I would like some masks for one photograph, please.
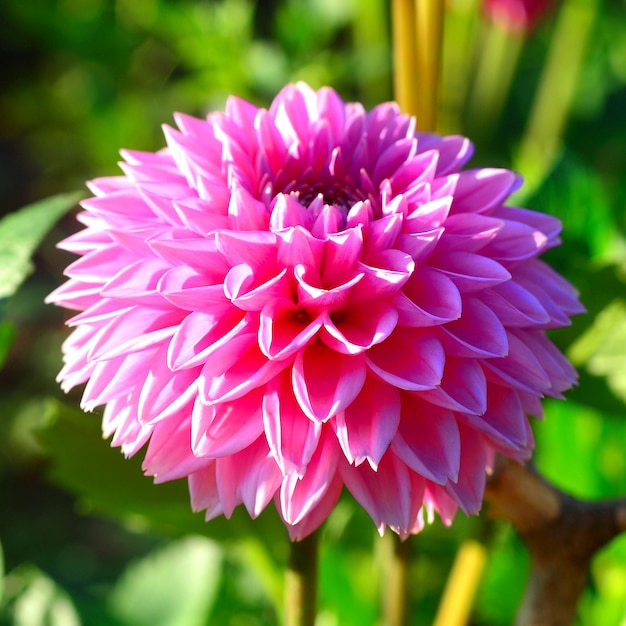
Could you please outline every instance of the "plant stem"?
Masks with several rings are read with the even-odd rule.
[[[485,24],[486,36],[482,49],[476,76],[468,104],[468,124],[477,141],[488,138],[498,122],[504,104],[509,91],[525,38],[524,33],[510,33],[497,23]]]
[[[417,59],[415,53],[416,25],[414,0],[392,0],[393,61],[394,67],[394,96],[403,112],[413,115],[418,113],[418,91],[416,87],[417,71]]]
[[[285,582],[285,626],[314,626],[316,614],[317,595],[318,549],[319,537],[317,531],[300,541],[291,543],[291,548]]]
[[[533,104],[527,128],[521,142],[514,167],[525,175],[526,183],[524,187],[526,195],[530,194],[543,180],[550,170],[558,153],[561,137],[569,114],[588,41],[598,8],[598,0],[570,0],[562,6],[538,89]]]
[[[416,36],[415,40],[417,63],[418,92],[416,118],[418,130],[432,131],[436,129],[443,32],[444,0],[415,0]]]
[[[467,623],[478,587],[483,573],[487,558],[487,552],[485,546],[474,540],[467,540],[460,547],[458,551],[442,597],[436,618],[432,626],[463,626]]]
[[[408,622],[408,601],[409,597],[408,572],[411,554],[411,545],[410,538],[403,541],[394,533],[389,533],[383,540],[387,542],[386,551],[384,585],[382,590],[383,594],[383,626],[405,626]]]

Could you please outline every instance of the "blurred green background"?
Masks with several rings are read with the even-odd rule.
[[[140,460],[125,461],[100,438],[98,417],[77,411],[78,395],[63,396],[54,380],[60,365],[64,312],[43,305],[43,297],[59,283],[69,258],[53,244],[77,228],[71,213],[55,225],[36,250],[34,273],[15,294],[4,288],[0,301],[0,599],[0,625],[109,626],[276,625],[281,608],[281,576],[287,553],[287,535],[273,512],[252,523],[244,513],[206,524],[190,511],[184,482],[155,486],[140,474]],[[231,92],[263,105],[288,81],[305,80],[313,86],[333,85],[345,99],[362,101],[367,107],[392,98],[389,5],[382,0],[204,0],[2,0],[0,7],[0,214],[54,194],[82,189],[85,179],[116,173],[119,148],[157,150],[164,144],[160,128],[178,110],[199,116],[221,107]],[[554,483],[578,496],[594,499],[626,495],[626,46],[626,2],[622,0],[569,0],[558,4],[533,33],[508,38],[481,18],[477,0],[449,0],[441,130],[464,133],[478,142],[473,165],[514,166],[530,176],[529,192],[518,199],[527,206],[557,215],[564,221],[563,246],[549,254],[549,261],[577,285],[589,312],[553,337],[580,369],[581,381],[566,402],[546,402],[546,421],[536,424],[537,465]],[[437,522],[412,541],[412,624],[430,625],[456,549],[466,537],[479,537],[490,545],[490,557],[470,623],[491,626],[509,625],[523,591],[528,565],[524,549],[507,526],[483,516],[468,521],[461,514],[450,529]],[[368,517],[346,496],[326,524],[322,544],[320,626],[376,624],[385,572],[380,567],[390,543],[379,540]],[[572,98],[563,111],[564,131],[555,133],[558,150],[540,166],[522,151],[546,63],[567,14],[570,42],[583,53],[580,67],[563,63],[559,80],[547,81],[558,94],[561,80],[573,83]],[[626,625],[626,539],[621,537],[596,556],[592,578],[580,604],[580,625]],[[35,234],[16,222],[0,224],[0,244],[18,236],[34,245]],[[76,199],[64,197],[34,210],[60,216]],[[487,78],[477,107],[474,92],[482,72]],[[499,38],[504,44],[495,58],[488,46]]]

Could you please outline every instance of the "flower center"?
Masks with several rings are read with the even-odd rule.
[[[358,200],[355,195],[348,190],[345,185],[334,182],[329,185],[307,185],[302,188],[291,191],[302,205],[309,208],[314,201],[319,198],[326,204],[334,206],[346,213]]]

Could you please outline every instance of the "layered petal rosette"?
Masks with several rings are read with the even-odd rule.
[[[223,112],[212,113],[204,120],[176,114],[177,129],[164,127],[168,147],[157,153],[123,151],[122,176],[94,180],[78,218],[86,227],[60,245],[81,257],[67,268],[68,281],[47,299],[78,312],[68,323],[74,329],[64,345],[65,364],[59,376],[65,390],[86,382],[82,403],[85,411],[104,404],[103,431],[128,456],[146,446],[144,470],[158,482],[187,477],[193,510],[205,510],[207,519],[232,513],[241,503],[255,517],[273,500],[293,540],[308,535],[329,515],[345,485],[382,532],[387,526],[402,536],[419,531],[435,511],[448,523],[458,508],[473,514],[481,507],[487,469],[496,451],[520,461],[528,457],[534,441],[527,415],[541,416],[541,397],[559,397],[575,380],[575,371],[545,335],[548,329],[569,324],[569,316],[582,310],[573,287],[537,257],[557,243],[561,224],[552,217],[504,204],[520,183],[519,175],[503,169],[462,169],[473,151],[467,138],[416,132],[414,120],[389,102],[367,112],[360,104],[346,103],[330,87],[315,91],[301,83],[284,87],[267,111],[233,96]]]

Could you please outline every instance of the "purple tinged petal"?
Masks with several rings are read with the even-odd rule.
[[[501,169],[484,168],[482,169],[462,171],[459,175],[455,191],[451,212],[456,213],[468,212],[473,213],[490,213],[500,205],[516,190],[521,186],[522,180],[521,176],[509,170]]]
[[[494,239],[487,244],[481,252],[501,262],[512,263],[517,262],[535,257],[544,251],[548,244],[548,238],[544,233],[528,225],[512,221],[506,220],[502,229]]]
[[[318,341],[309,345],[296,356],[292,372],[292,382],[295,395],[304,413],[314,421],[323,422],[331,418],[351,404],[361,391],[366,377],[366,367],[362,356],[348,356],[333,351]]]
[[[489,383],[488,390],[488,407],[486,412],[481,416],[462,414],[465,423],[474,429],[484,434],[494,447],[503,453],[521,460],[530,456],[531,447],[534,442],[532,438],[532,432],[528,428],[528,422],[518,392],[508,387]]]
[[[434,134],[418,133],[418,154],[425,150],[436,150],[439,157],[437,163],[437,177],[442,177],[452,172],[456,172],[468,162],[473,153],[473,145],[471,141],[464,137],[456,135],[442,137]]]
[[[262,412],[263,390],[256,389],[238,399],[215,405],[207,406],[201,402],[200,398],[196,398],[192,412],[191,446],[195,455],[199,457],[216,458],[234,454],[249,446],[260,437],[263,432],[263,421]]]
[[[228,192],[220,188],[214,190],[217,185],[207,183],[204,194],[205,198],[192,198],[173,202],[174,209],[184,227],[193,232],[203,235],[228,228],[229,219],[227,213],[229,198]]]
[[[477,514],[481,508],[486,481],[486,472],[487,458],[486,447],[481,436],[474,430],[459,423],[459,429],[461,437],[461,462],[458,481],[450,481],[443,487],[456,501],[466,514]]]
[[[423,266],[416,269],[403,287],[402,292],[396,295],[394,302],[399,314],[399,326],[422,327],[438,325],[458,319],[461,315],[462,309],[462,300],[459,290],[453,281],[444,274],[427,266]]]
[[[538,394],[545,394],[551,387],[551,381],[542,364],[529,346],[509,330],[508,339],[510,348],[507,356],[500,359],[489,359],[484,361],[485,367],[500,377],[515,389]]]
[[[564,278],[542,261],[536,259],[532,259],[515,267],[513,271],[514,280],[536,297],[537,297],[550,316],[552,321],[546,328],[552,328],[570,325],[569,316],[585,312],[584,308],[578,299],[576,289]]]
[[[424,494],[424,508],[426,509],[429,523],[434,522],[434,512],[437,511],[444,525],[450,526],[459,508],[457,501],[446,492],[443,487],[427,481]]]
[[[461,442],[456,418],[451,411],[431,405],[419,400],[419,394],[402,394],[402,414],[397,434],[392,443],[392,450],[409,468],[425,478],[438,484],[444,484],[449,480],[457,481],[459,471]]]
[[[365,235],[364,239],[365,245],[365,256],[368,257],[376,254],[383,250],[394,247],[403,225],[403,215],[399,213],[395,213],[370,223],[365,231]]]
[[[450,277],[461,291],[468,293],[477,291],[500,284],[511,279],[511,275],[507,269],[496,261],[488,257],[467,252],[456,252],[445,255],[437,255],[436,251],[431,257],[432,263],[437,269]]]
[[[419,153],[399,164],[393,171],[388,174],[394,194],[401,194],[421,183],[430,182],[434,177],[437,166],[439,156],[436,150],[431,150]],[[419,152],[419,140],[417,146]],[[373,180],[377,180],[375,176]]]
[[[308,464],[318,445],[322,428],[320,423],[310,420],[302,411],[293,393],[289,372],[284,371],[266,385],[263,400],[263,421],[265,433],[271,453],[283,475],[294,473],[301,479],[304,475]]]
[[[576,382],[578,377],[575,369],[555,345],[548,339],[544,333],[534,330],[524,329],[510,330],[515,335],[532,350],[541,363],[542,367],[550,379],[550,388],[545,394],[554,397],[563,399],[562,393],[572,387]]]
[[[487,410],[487,379],[479,361],[472,359],[463,359],[447,357],[442,381],[440,386],[420,393],[420,398],[441,407],[460,412],[481,415]]]
[[[505,226],[505,222],[496,218],[479,214],[463,213],[449,216],[445,223],[445,232],[438,247],[438,253],[447,254],[454,251],[475,252],[480,251],[499,235]]]
[[[370,376],[366,381],[361,392],[354,401],[342,412],[337,415],[336,422],[337,438],[348,461],[352,464],[359,465],[366,460],[375,471],[381,459],[389,447],[396,434],[400,420],[400,395],[397,389]]]
[[[506,206],[502,206],[497,211],[496,216],[502,219],[509,220],[527,225],[529,227],[544,234],[548,241],[548,246],[556,245],[559,241],[559,236],[562,229],[562,222],[557,218],[547,214],[522,208]]]
[[[417,142],[414,138],[408,139],[399,140],[378,155],[371,176],[374,183],[377,184],[383,180],[392,177],[398,170],[402,164],[408,161],[422,160],[424,163],[421,169],[420,173],[424,172],[430,168],[426,158],[429,156],[431,160],[438,158],[435,152],[430,155],[421,155],[415,158],[417,147]],[[431,172],[434,173],[434,167]]]
[[[407,466],[393,452],[388,452],[382,459],[376,472],[367,464],[363,464],[357,467],[346,464],[340,464],[341,475],[347,488],[368,513],[374,522],[381,536],[387,526],[399,534],[405,534],[412,525],[411,514],[412,510],[411,483]]]
[[[400,235],[397,242],[397,248],[411,256],[416,266],[427,260],[430,255],[438,244],[444,231],[444,228],[436,228],[431,230]]]
[[[481,299],[496,315],[506,328],[530,326],[537,327],[544,327],[550,320],[550,316],[540,301],[532,294],[513,279],[485,291],[480,294]]]
[[[409,233],[413,233],[426,231],[443,226],[449,214],[453,200],[452,196],[445,196],[419,205],[414,210],[410,210],[405,221],[405,230]]]
[[[462,315],[456,320],[441,326],[441,338],[446,354],[457,357],[502,357],[507,355],[509,347],[506,330],[497,316],[490,308],[479,300],[474,298],[466,298],[463,303]]]
[[[384,342],[373,347],[366,353],[366,361],[368,368],[387,383],[401,389],[412,391],[421,391],[431,389],[439,385],[442,379],[446,357],[440,341],[431,333],[411,329],[397,328]]]

